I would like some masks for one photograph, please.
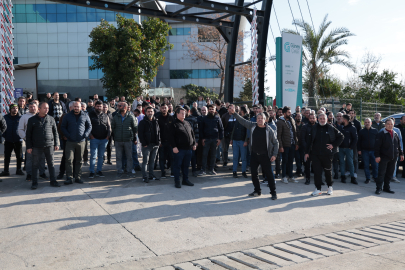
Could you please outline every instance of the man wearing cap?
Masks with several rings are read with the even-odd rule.
[[[18,127],[19,121],[21,117],[18,113],[18,105],[12,103],[9,107],[10,113],[4,116],[5,121],[8,128],[5,131],[2,135],[5,139],[4,148],[4,171],[0,175],[1,176],[10,176],[9,168],[10,160],[13,149],[16,155],[17,162],[17,166],[16,175],[24,175],[21,169],[22,159],[22,141],[18,134]]]

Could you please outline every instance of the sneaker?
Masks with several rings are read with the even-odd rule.
[[[166,173],[161,173],[161,177],[159,178],[164,179],[166,179],[167,178],[165,174]]]
[[[51,183],[50,181],[50,186],[55,187],[60,187],[60,184],[56,181],[52,181]]]
[[[135,169],[132,169],[131,173],[132,171],[132,174],[136,174],[136,173]]]
[[[210,171],[206,174],[213,175],[217,175],[217,173],[213,170],[211,171]]]
[[[193,171],[192,174],[194,177],[197,177],[198,175],[197,171]]]
[[[275,174],[275,179],[277,179],[281,178],[280,174]]]
[[[175,177],[174,174],[171,173],[170,177],[173,178]]]
[[[90,173],[88,178],[93,179],[95,175],[94,173]]]
[[[277,200],[277,195],[275,190],[274,192],[270,192],[271,196],[271,200]]]
[[[149,183],[149,182],[148,178],[143,178],[143,182],[148,183]]]
[[[346,171],[345,176],[349,176],[350,174],[350,172],[348,171]]]
[[[259,182],[261,183],[259,184],[267,184],[267,180],[263,180]]]
[[[76,178],[75,181],[75,183],[83,184],[84,183],[80,178]]]
[[[101,171],[97,172],[95,176],[98,177],[105,177]]]
[[[205,171],[201,170],[198,174],[198,176],[202,176],[206,175]]]
[[[395,177],[393,177],[390,181],[392,182],[399,183],[401,182]]]
[[[288,181],[295,183],[296,183],[300,182],[293,177],[291,178],[289,178]]]
[[[365,184],[369,184],[370,183],[370,179],[366,179]]]
[[[43,179],[47,179],[47,175],[44,173],[38,176]]]
[[[247,172],[242,172],[242,176],[245,178],[248,178],[247,174],[245,173]]]
[[[331,185],[329,188],[328,186],[327,195],[332,195],[333,193],[333,188]]]
[[[106,163],[106,164],[111,165],[113,165],[111,161],[109,159]]]
[[[63,179],[64,175],[64,174],[59,173],[57,177],[57,180],[59,180]]]
[[[251,197],[256,197],[261,196],[261,193],[259,192],[253,192],[247,195]]]
[[[188,180],[184,181],[183,179],[182,184],[183,185],[190,186],[194,186],[194,184]]]
[[[0,174],[0,176],[10,176],[10,173],[5,171],[2,171]]]
[[[20,169],[16,171],[16,175],[25,175],[21,169]]]
[[[305,182],[305,185],[310,185],[310,179],[308,177]]]
[[[288,184],[288,181],[287,177],[284,177],[282,180],[283,183]]]
[[[223,167],[227,167],[227,162],[225,162],[224,164],[223,162]]]
[[[29,174],[27,174],[26,179],[26,181],[31,181],[32,179],[31,175]]]
[[[342,183],[346,183],[346,176],[341,176],[341,181]]]
[[[36,182],[35,184],[33,183],[31,187],[32,191],[33,190],[37,189],[38,185]]]
[[[351,183],[357,185],[358,185],[358,183],[355,177],[351,177]]]
[[[147,179],[152,180],[157,180],[155,181],[161,180],[155,176],[151,176]]]
[[[233,178],[238,178],[237,172],[233,172]]]
[[[314,196],[318,196],[322,195],[322,192],[321,191],[316,189],[311,195]]]
[[[357,173],[354,173],[354,177],[357,178]]]

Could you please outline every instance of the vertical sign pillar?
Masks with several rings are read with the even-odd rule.
[[[258,58],[257,29],[257,25],[256,6],[254,9],[253,19],[251,25],[251,37],[252,47],[251,51],[252,65],[252,105],[257,105],[259,102],[259,96],[258,75]]]

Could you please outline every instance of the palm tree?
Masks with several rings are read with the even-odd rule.
[[[347,37],[354,36],[347,28],[343,27],[332,29],[327,35],[326,31],[332,22],[328,20],[328,15],[326,15],[323,20],[317,32],[308,22],[298,20],[294,20],[293,24],[301,30],[299,31],[288,29],[282,30],[285,32],[300,35],[303,37],[303,67],[305,79],[303,84],[307,89],[309,98],[309,105],[316,106],[315,96],[318,80],[322,78],[330,69],[331,65],[341,65],[353,70],[355,70],[354,65],[349,60],[351,55],[345,50],[341,49],[341,45],[348,45]]]

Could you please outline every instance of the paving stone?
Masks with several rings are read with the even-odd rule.
[[[405,232],[402,232],[394,230],[393,229],[379,226],[372,226],[367,229],[374,230],[377,232],[382,234],[391,236],[396,237],[401,239],[405,239]]]
[[[283,250],[287,252],[291,252],[300,256],[314,260],[315,259],[323,258],[325,256],[318,254],[317,254],[310,252],[297,248],[291,246],[286,244],[287,243],[281,243],[273,245],[276,248]]]
[[[200,269],[207,270],[225,270],[226,268],[220,266],[207,259],[203,259],[201,260],[193,261],[193,265],[194,264],[198,266],[202,268]]]
[[[355,239],[359,241],[358,243],[362,244],[364,246],[369,247],[384,244],[388,243],[387,242],[383,240],[380,240],[374,239],[357,234],[352,233],[348,231],[340,231],[342,232],[338,232],[335,234],[341,235],[347,237],[351,239]]]
[[[246,255],[240,252],[235,252],[237,253],[227,254],[226,256],[240,263],[245,264],[253,268],[266,270],[266,269],[270,270],[271,269],[275,269],[279,267],[277,265],[271,264],[265,262]]]
[[[310,260],[307,258],[305,258],[289,252],[284,251],[277,249],[272,246],[269,246],[265,247],[257,248],[260,250],[271,255],[279,257],[288,261],[289,260],[293,262],[298,263],[304,262]]]
[[[248,250],[242,251],[242,253],[255,258],[266,262],[270,264],[272,264],[271,263],[281,267],[290,265],[295,264],[295,262],[291,260],[286,260],[274,255],[270,255],[270,254],[264,252],[257,249],[250,249]]]
[[[321,246],[316,246],[305,243],[300,239],[300,241],[292,241],[287,243],[288,245],[292,245],[298,248],[303,249],[304,249],[310,252],[314,252],[318,254],[320,254],[326,257],[333,256],[339,254],[339,252],[333,251],[327,248],[319,247]]]
[[[405,234],[405,227],[402,227],[396,226],[393,224],[384,224],[382,225],[378,225],[381,227],[385,228],[389,228],[391,229]]]
[[[211,261],[227,269],[232,270],[247,270],[256,269],[248,266],[235,261],[225,256],[218,256],[210,258]]]
[[[360,234],[365,234],[369,236],[385,240],[390,242],[394,242],[402,240],[396,237],[392,236],[391,236],[388,234],[383,234],[367,228],[359,230],[358,230]]]
[[[156,268],[153,270],[174,270],[176,269],[172,266],[164,266],[166,267]]]
[[[317,239],[312,238],[308,238],[300,239],[300,241],[306,243],[310,245],[314,245],[320,247],[327,248],[330,250],[335,251],[339,253],[346,253],[352,251],[351,249],[347,247],[343,247],[341,242],[338,243],[338,242],[333,239],[327,238],[323,236],[317,236]]]
[[[202,269],[198,267],[189,262],[185,262],[187,263],[183,263],[174,265],[175,269],[178,270],[200,270]]]
[[[336,241],[339,243],[340,242],[342,246],[347,247],[353,250],[359,250],[369,246],[374,246],[374,244],[367,242],[360,241],[349,236],[344,236],[333,233],[332,233],[324,235],[326,238],[335,240]],[[316,238],[318,237],[314,237],[312,238]]]

